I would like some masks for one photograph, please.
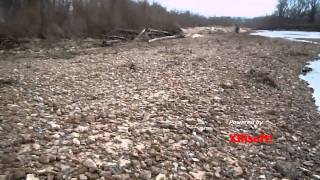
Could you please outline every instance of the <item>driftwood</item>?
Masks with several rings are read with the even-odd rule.
[[[134,30],[128,29],[116,29],[113,33],[113,34],[106,36],[106,40],[103,41],[101,46],[104,47],[111,46],[116,43],[118,43],[122,41],[137,40],[141,39],[145,40],[149,42],[172,39],[183,38],[184,36],[182,33],[178,34],[173,33],[166,31],[148,28],[144,28],[143,30],[139,32]]]
[[[135,30],[129,29],[118,29],[117,31],[125,33],[134,34],[139,34],[139,32]]]
[[[104,47],[112,46],[113,44],[121,42],[121,40],[107,40],[103,41],[101,46]]]
[[[146,29],[143,29],[135,39],[136,40],[141,39],[143,36],[147,38],[148,39],[162,38],[161,37],[173,36],[174,34],[167,31],[160,30],[148,28],[144,28]]]
[[[147,28],[143,29],[135,39],[136,40],[140,39],[145,33],[147,30]]]
[[[6,50],[15,48],[20,46],[21,43],[20,42],[18,39],[10,37],[0,37],[0,49],[4,49]]]
[[[172,36],[173,34],[167,31],[158,30],[154,29],[149,29],[148,28],[149,32],[156,33],[160,34],[158,33],[164,34],[168,36]]]
[[[112,35],[113,36],[109,36],[106,38],[113,40],[125,40],[123,41],[127,40],[127,38],[122,36],[118,36]]]
[[[167,36],[157,38],[151,39],[148,41],[149,43],[157,41],[165,40],[174,39],[183,38],[184,36],[180,34],[179,35]]]

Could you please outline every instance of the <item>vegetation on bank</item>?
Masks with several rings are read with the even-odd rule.
[[[203,26],[208,24],[226,22],[220,18],[210,19],[188,12],[167,11],[167,9],[156,3],[151,4],[146,1],[118,0],[29,0],[0,0],[0,34],[16,37],[45,37],[50,36],[67,38],[74,37],[100,37],[113,30],[118,28],[137,29],[142,29],[147,27],[171,31],[176,29],[181,26]]]
[[[209,18],[188,12],[167,11],[166,8],[156,3],[150,3],[146,0],[141,1],[125,0],[0,0],[0,37],[38,37],[42,38],[55,37],[65,38],[80,37],[96,37],[100,38],[112,31],[121,28],[141,30],[146,27],[170,31],[174,31],[182,27],[198,26],[217,25],[234,25],[238,24],[255,28],[274,29],[289,29],[320,30],[320,0],[279,0],[276,12],[270,16],[260,17],[251,19],[224,17],[211,17]]]
[[[274,14],[270,16],[262,17],[255,18],[246,22],[249,26],[257,28],[270,29],[289,29],[311,31],[320,31],[320,0],[278,0],[277,8]]]

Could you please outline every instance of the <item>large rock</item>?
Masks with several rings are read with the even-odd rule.
[[[298,177],[298,173],[296,167],[296,165],[294,163],[282,161],[277,161],[274,167],[274,169],[276,169],[282,176],[292,179],[296,179]]]
[[[93,171],[97,170],[98,168],[95,162],[91,159],[86,159],[83,163],[83,165]]]
[[[234,177],[238,177],[242,175],[243,173],[243,169],[240,167],[234,167],[233,170],[233,175]]]

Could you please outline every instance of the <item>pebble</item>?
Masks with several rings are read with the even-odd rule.
[[[98,168],[95,162],[91,159],[86,159],[83,163],[84,166],[92,170],[97,170]]]
[[[70,166],[65,164],[61,164],[60,166],[61,172],[66,172],[70,170],[72,168]],[[63,159],[63,158],[62,157],[62,159]]]
[[[306,166],[310,166],[310,167],[314,166],[314,162],[312,161],[305,161],[302,163]]]
[[[152,175],[150,171],[144,170],[142,170],[140,174],[140,178],[143,179],[151,179]]]
[[[213,168],[215,169],[215,174],[214,172],[215,177],[220,178],[221,177],[220,173],[221,171],[221,167],[217,167]]]
[[[166,180],[166,178],[165,174],[161,174],[161,173],[157,175],[155,179],[156,180]]]
[[[228,165],[237,165],[237,163],[238,165],[237,160],[235,160],[229,157],[227,157],[223,159],[225,160],[223,161],[227,162]]]
[[[122,168],[130,164],[132,162],[130,160],[122,159],[120,159],[119,162],[119,167]]]
[[[76,123],[77,122],[80,122],[82,119],[82,115],[77,113],[73,115],[71,115],[71,119],[74,119]]]
[[[74,144],[78,146],[82,144],[81,143],[79,139],[75,138],[72,140],[73,144]]]
[[[86,175],[82,174],[79,175],[79,180],[87,180],[88,179]]]
[[[54,122],[48,122],[48,123],[53,130],[58,130],[62,127]]]
[[[298,138],[296,136],[292,136],[292,138],[294,141],[298,141]]]
[[[39,158],[39,162],[45,164],[49,163],[50,161],[50,157],[46,155],[41,155]]]
[[[312,177],[318,180],[320,180],[320,175],[312,175]]]
[[[38,144],[36,143],[32,145],[32,147],[34,150],[38,150],[42,147]]]
[[[262,179],[266,179],[266,176],[264,175],[260,175],[259,178]]]
[[[57,115],[60,116],[62,115],[61,109],[58,109],[56,112]]]
[[[80,134],[75,132],[73,132],[72,134],[71,132],[71,137],[75,138],[79,138],[80,136]]]
[[[87,132],[89,129],[89,127],[85,126],[81,126],[79,125],[75,130],[76,132],[81,133]]]
[[[204,180],[206,176],[206,173],[208,172],[202,171],[194,171],[189,173],[195,178],[193,179],[200,180]]]
[[[28,174],[26,178],[26,180],[38,180],[40,179],[34,176],[36,175],[32,174]]]
[[[88,116],[84,119],[89,122],[94,122],[96,119],[96,117],[91,115]]]
[[[243,169],[240,167],[234,167],[233,170],[233,176],[236,177],[241,176],[243,173]]]
[[[57,133],[51,136],[53,139],[59,139],[60,137],[61,136]]]
[[[21,107],[15,104],[8,104],[7,106],[9,110],[15,112],[19,110],[20,108]]]

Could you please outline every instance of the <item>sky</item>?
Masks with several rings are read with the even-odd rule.
[[[248,18],[268,15],[272,14],[275,10],[277,4],[277,0],[150,0],[150,2],[155,2],[159,3],[165,7],[169,10],[189,10],[195,13],[206,16],[223,16],[242,17],[246,17]]]

